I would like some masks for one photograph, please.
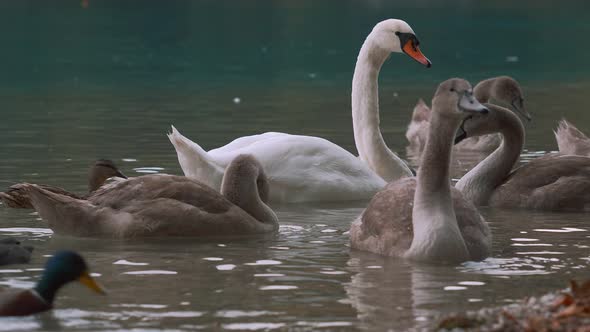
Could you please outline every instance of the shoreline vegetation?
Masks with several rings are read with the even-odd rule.
[[[439,320],[435,330],[442,331],[472,330],[483,331],[539,331],[554,332],[563,331],[590,332],[590,279],[580,283],[572,280],[568,289],[549,293],[538,297],[531,297],[524,299],[520,302],[498,307],[480,309],[480,310],[448,315]]]

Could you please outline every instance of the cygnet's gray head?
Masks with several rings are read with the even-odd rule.
[[[531,115],[526,109],[524,101],[524,95],[519,83],[511,77],[507,76],[498,76],[481,82],[474,88],[474,92],[477,99],[481,102],[489,102],[493,99],[508,106],[516,113],[528,121],[532,119]]]
[[[441,83],[435,93],[432,103],[432,111],[435,111],[442,115],[463,118],[468,116],[473,113],[483,112],[487,112],[487,108],[477,101],[473,95],[473,91],[469,82],[460,78],[452,78]]]

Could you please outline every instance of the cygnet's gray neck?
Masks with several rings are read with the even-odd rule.
[[[497,114],[495,120],[503,138],[501,145],[496,150],[460,179],[455,187],[463,193],[465,198],[477,205],[486,205],[495,189],[502,184],[518,160],[524,144],[525,134],[523,125],[518,116],[513,113],[509,110],[492,104],[486,104],[486,106]]]
[[[222,184],[221,194],[234,204],[239,207],[260,222],[270,224],[278,224],[278,220],[273,210],[261,200],[256,183],[256,178],[245,178],[232,174],[225,174]]]

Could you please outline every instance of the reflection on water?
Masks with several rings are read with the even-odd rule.
[[[380,76],[381,129],[390,148],[405,152],[404,132],[418,97],[428,100],[438,82],[452,76],[462,76],[474,82],[490,76],[509,74],[522,82],[528,109],[535,117],[527,126],[527,141],[522,163],[556,149],[552,130],[563,115],[590,133],[587,99],[589,69],[583,65],[589,45],[586,39],[590,20],[585,1],[569,1],[556,12],[551,1],[531,1],[482,3],[457,0],[444,2],[343,1],[337,6],[328,1],[184,2],[179,1],[134,3],[89,0],[84,10],[77,1],[49,5],[38,1],[0,2],[0,28],[10,33],[1,34],[0,76],[0,187],[25,180],[56,185],[84,194],[88,168],[96,158],[112,158],[129,177],[161,172],[181,174],[174,150],[165,135],[172,123],[208,150],[227,143],[236,137],[270,131],[322,136],[355,153],[350,112],[350,82],[358,48],[373,24],[384,17],[397,15],[411,22],[434,66],[427,70],[400,55],[391,56]],[[55,236],[34,212],[0,208],[0,236],[13,236],[36,247],[30,265],[4,267],[0,272],[0,286],[29,288],[39,279],[45,259],[57,249],[70,248],[81,251],[89,262],[93,273],[110,292],[108,297],[98,297],[79,285],[67,286],[60,294],[54,312],[26,318],[0,318],[0,331],[126,330],[157,331],[191,331],[201,329],[252,330],[313,330],[402,329],[427,325],[440,314],[502,304],[562,287],[568,279],[588,276],[590,227],[587,215],[482,209],[493,231],[493,256],[482,262],[469,262],[457,267],[419,265],[349,250],[347,232],[351,221],[362,211],[363,204],[275,206],[282,225],[278,235],[235,240],[158,239],[126,241]],[[453,177],[458,178],[483,156],[455,158]],[[554,45],[556,40],[577,50],[567,53]]]
[[[431,318],[442,314],[513,302],[532,294],[541,294],[545,290],[564,286],[566,279],[585,276],[588,271],[587,261],[588,251],[578,247],[580,242],[584,241],[584,236],[573,236],[568,239],[563,239],[542,235],[537,238],[510,238],[504,237],[512,233],[529,234],[535,231],[534,227],[544,223],[539,221],[509,224],[504,214],[514,215],[520,213],[514,211],[498,213],[486,210],[484,214],[491,224],[494,236],[494,254],[489,258],[481,262],[467,262],[455,268],[412,264],[396,259],[389,259],[365,253],[352,251],[348,264],[356,273],[345,287],[350,303],[357,309],[362,325],[372,328],[402,330],[414,326],[429,326]],[[560,248],[560,252],[548,251],[521,251],[508,247],[511,241],[515,244],[526,242],[542,241],[546,244]],[[567,225],[586,225],[587,221],[584,215],[568,214]],[[553,218],[563,218],[567,215],[551,215],[545,222],[555,225]],[[587,227],[579,231],[589,232]]]
[[[25,322],[15,330],[43,330],[49,319],[57,320],[63,328],[88,330],[141,328],[146,330],[161,328],[185,330],[221,326],[226,329],[247,330],[269,330],[287,327],[349,329],[365,328],[402,330],[415,326],[426,326],[441,314],[512,302],[524,297],[563,287],[566,280],[587,275],[589,259],[587,242],[590,231],[585,214],[554,214],[483,209],[494,235],[493,256],[481,262],[468,262],[456,267],[422,265],[347,249],[348,223],[359,214],[363,207],[333,208],[306,206],[282,206],[277,211],[283,223],[277,236],[233,241],[198,241],[193,239],[109,240],[83,239],[53,236],[49,231],[39,238],[39,229],[25,226],[44,226],[27,213],[15,221],[18,233],[9,228],[0,229],[1,235],[12,235],[37,245],[32,265],[8,267],[0,271],[0,285],[23,288],[30,287],[39,278],[45,255],[60,247],[79,248],[91,263],[91,270],[110,291],[109,297],[98,297],[78,285],[68,286],[59,298],[56,311]],[[16,322],[9,319],[0,329],[10,331]],[[2,209],[0,215],[3,220],[15,211]]]

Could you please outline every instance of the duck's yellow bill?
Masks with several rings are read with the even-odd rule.
[[[92,278],[88,272],[84,272],[79,278],[78,281],[86,286],[90,289],[100,294],[105,295],[107,294],[106,290],[96,282],[94,278]]]

